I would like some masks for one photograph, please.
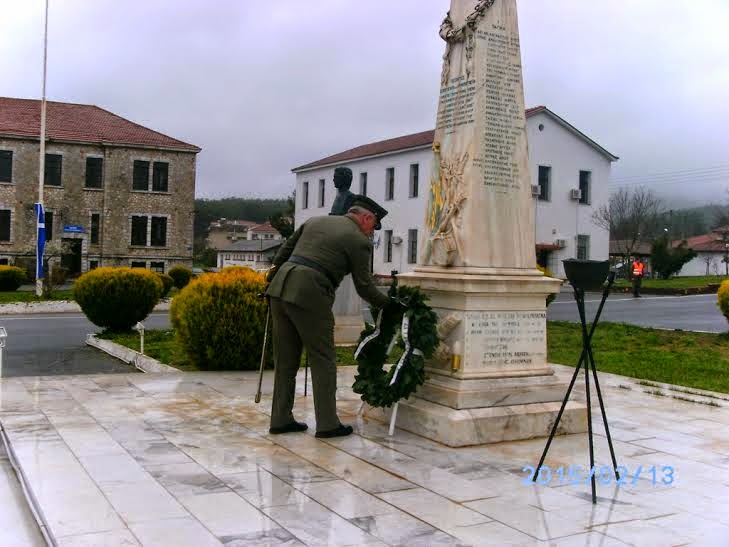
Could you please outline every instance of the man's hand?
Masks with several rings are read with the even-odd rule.
[[[266,280],[267,284],[270,284],[274,277],[277,271],[278,267],[279,266],[273,266],[267,271],[266,276]]]
[[[404,299],[399,298],[395,297],[390,297],[390,301],[387,306],[390,307],[394,310],[403,311],[407,310],[409,306],[409,302]]]

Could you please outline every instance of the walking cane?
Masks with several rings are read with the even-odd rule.
[[[305,380],[304,393],[304,397],[308,396],[307,395],[308,383],[308,366],[309,362],[308,351],[306,351],[305,360]]]
[[[255,397],[255,403],[259,403],[261,399],[262,383],[264,368],[265,364],[267,343],[270,318],[271,313],[270,310],[270,302],[267,307],[266,320],[265,325],[263,345],[262,349],[258,382],[257,391]]]

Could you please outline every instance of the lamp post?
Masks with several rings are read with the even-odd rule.
[[[729,276],[729,243],[725,243],[725,253],[724,257],[725,267],[725,276]]]

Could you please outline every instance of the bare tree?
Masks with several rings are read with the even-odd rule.
[[[611,241],[617,242],[618,249],[627,259],[641,242],[651,240],[660,230],[658,219],[662,212],[662,202],[653,192],[642,187],[632,188],[622,188],[610,196],[609,202],[596,210],[593,215],[593,222],[598,226],[609,231]]]
[[[710,223],[710,228],[714,229],[729,225],[729,187],[725,191],[725,204],[716,204],[712,207]]]

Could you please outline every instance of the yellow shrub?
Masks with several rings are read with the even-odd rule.
[[[0,265],[0,291],[16,291],[26,279],[26,275],[23,269],[14,266],[4,265]]]
[[[259,368],[267,308],[266,300],[258,296],[265,290],[265,276],[247,268],[231,267],[217,273],[204,274],[193,280],[175,297],[171,305],[170,318],[181,345],[192,363],[200,369],[230,369],[253,370]]]
[[[729,321],[729,280],[726,280],[721,283],[717,295],[717,304],[725,318]]]
[[[126,268],[102,267],[89,271],[78,278],[73,286],[74,298],[90,321],[99,326],[121,331],[128,330],[138,322],[146,318],[162,296],[164,288],[163,283],[155,272],[140,268]]]

